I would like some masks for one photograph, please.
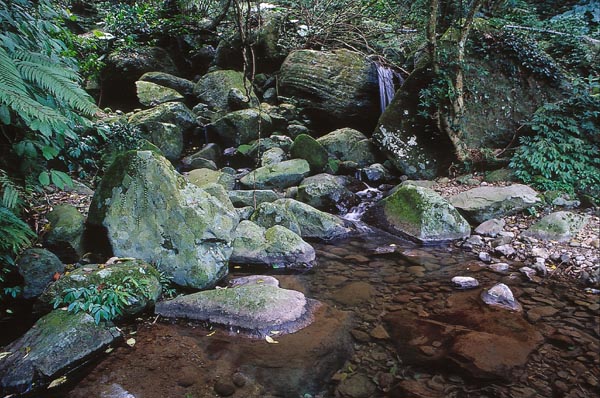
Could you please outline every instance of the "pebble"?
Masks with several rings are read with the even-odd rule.
[[[236,390],[235,386],[231,383],[226,381],[219,380],[215,383],[214,387],[214,391],[220,396],[226,397],[230,396],[234,394]]]
[[[247,379],[245,375],[239,372],[237,372],[232,375],[232,380],[236,387],[243,387],[246,385],[247,381]]]
[[[377,325],[370,333],[371,337],[378,340],[382,340],[389,339],[390,337],[386,330],[381,325]]]
[[[490,269],[495,272],[502,273],[503,273],[508,271],[510,266],[508,265],[510,264],[502,262],[500,263],[496,263],[489,265],[489,269]]]
[[[522,309],[521,305],[516,301],[512,292],[508,286],[502,283],[498,283],[487,291],[485,290],[482,292],[481,297],[484,302],[489,305],[496,306],[516,311],[521,311]]]
[[[491,257],[489,253],[487,252],[480,252],[479,255],[479,259],[484,262],[489,262],[491,261]]]
[[[502,244],[504,245],[497,246],[495,249],[496,252],[506,257],[509,257],[515,254],[516,252],[512,245],[506,244]]]
[[[477,288],[479,284],[478,280],[472,277],[458,276],[454,276],[451,281],[454,287],[461,290]]]

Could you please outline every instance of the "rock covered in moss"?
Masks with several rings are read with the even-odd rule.
[[[375,163],[375,156],[374,152],[375,148],[370,140],[360,131],[349,128],[342,128],[331,132],[317,139],[317,140],[327,151],[331,155],[342,161],[348,161],[356,163],[360,168]]]
[[[487,186],[474,188],[450,197],[449,201],[455,207],[468,219],[473,222],[480,223],[493,218],[501,218],[505,216],[514,214],[540,203],[541,201],[536,191],[526,185],[518,184],[501,187]]]
[[[147,122],[140,126],[142,131],[149,142],[155,145],[166,158],[175,163],[181,156],[184,144],[183,141],[183,130],[177,125],[172,123],[154,122]]]
[[[140,77],[140,81],[155,83],[155,84],[170,88],[176,91],[180,94],[184,96],[191,96],[193,93],[194,83],[186,79],[172,75],[168,73],[162,72],[147,72]]]
[[[264,202],[272,202],[280,198],[280,197],[275,191],[271,190],[233,190],[228,192],[229,197],[233,204],[237,207],[252,206],[256,206]]]
[[[286,188],[297,184],[308,175],[310,171],[310,167],[307,161],[303,159],[291,159],[293,160],[284,161],[280,163],[264,166],[252,171],[240,179],[240,183],[247,188],[259,189]]]
[[[310,325],[311,307],[317,303],[308,299],[300,292],[292,290],[282,289],[270,283],[264,283],[259,276],[245,282],[237,285],[234,280],[233,286],[226,289],[209,290],[175,298],[175,299],[157,304],[156,313],[168,318],[183,318],[207,321],[213,323],[252,333],[267,334],[271,331],[277,331],[281,333],[292,333]]]
[[[365,220],[391,232],[425,244],[434,244],[464,238],[470,236],[470,227],[468,223],[453,206],[434,191],[423,187],[407,184],[399,187],[394,193],[380,201],[367,212]]]
[[[217,183],[222,185],[225,189],[230,190],[234,189],[235,185],[235,176],[231,174],[220,171],[215,171],[208,169],[205,168],[201,169],[197,169],[190,171],[187,175],[187,179],[193,184],[201,188],[205,185],[211,183]]]
[[[205,74],[196,84],[194,88],[194,94],[200,102],[207,104],[210,108],[223,114],[232,111],[240,109],[229,104],[229,94],[232,89],[244,93],[249,89],[251,93],[247,107],[258,105],[258,100],[253,91],[251,83],[244,79],[243,73],[233,70],[218,70]]]
[[[347,178],[343,176],[336,176],[325,173],[321,173],[304,179],[299,185],[298,190],[297,199],[314,207],[325,211],[338,210],[338,207],[348,208],[350,204],[354,204],[355,200],[355,195],[346,187],[349,182]]]
[[[198,151],[192,154],[185,157],[181,160],[182,167],[186,170],[190,170],[204,168],[209,168],[213,170],[217,169],[216,165],[219,161],[221,157],[222,151],[218,145],[214,143],[209,143],[204,146]],[[211,167],[206,167],[207,164],[211,164]]]
[[[282,226],[276,225],[268,229],[263,228],[251,221],[243,220],[238,226],[234,234],[235,238],[233,242],[233,251],[229,261],[240,264],[260,264],[277,268],[293,266],[311,265],[315,258],[315,252],[312,246],[307,243],[297,234]]]
[[[48,250],[39,248],[32,248],[25,251],[20,257],[17,263],[18,272],[22,276],[24,281],[23,292],[23,298],[28,299],[39,296],[44,290],[48,284],[52,282],[56,273],[63,273],[65,266],[57,256]]]
[[[377,72],[374,64],[359,53],[343,50],[332,51],[298,50],[289,54],[281,66],[278,86],[280,95],[297,99],[306,112],[318,118],[321,124],[328,127],[349,127],[372,129],[379,114]]]
[[[244,109],[228,113],[221,118],[212,123],[207,126],[209,132],[220,139],[223,144],[228,147],[236,147],[242,144],[248,143],[262,136],[268,136],[271,132],[271,118],[265,113],[253,108],[254,109]]]
[[[59,377],[68,370],[82,363],[93,355],[100,352],[107,346],[121,336],[117,328],[103,325],[97,325],[91,316],[83,312],[73,314],[60,310],[56,310],[39,319],[26,334],[2,349],[10,354],[0,361],[0,391],[2,395],[30,393],[42,389],[55,378]]]
[[[116,256],[138,258],[155,264],[179,285],[199,289],[215,285],[227,272],[227,264],[231,251],[232,233],[238,223],[238,215],[204,190],[189,183],[177,173],[166,159],[149,151],[131,151],[120,155],[106,172],[94,196],[90,208],[88,223],[106,228],[113,251]]]
[[[166,102],[175,101],[183,101],[185,97],[172,88],[167,87],[147,81],[138,81],[134,84],[136,85],[136,90],[139,102],[145,106],[155,106]]]
[[[290,149],[290,157],[295,158],[304,159],[309,163],[310,167],[313,172],[321,172],[326,165],[328,160],[328,155],[327,151],[319,142],[309,135],[305,134],[300,134],[295,139]]]
[[[250,219],[265,228],[269,228],[275,225],[281,225],[294,232],[304,238],[315,238],[327,240],[346,236],[352,232],[352,228],[348,224],[338,217],[318,210],[307,204],[291,199],[279,199],[271,203],[267,202],[260,204],[252,215]]]
[[[83,246],[83,237],[85,229],[85,217],[80,213],[76,207],[68,204],[54,206],[53,210],[48,213],[47,218],[50,227],[44,238],[44,244],[56,254],[65,262],[76,262],[85,252]]]
[[[180,102],[167,102],[146,110],[134,113],[129,118],[129,123],[130,123],[139,127],[144,131],[148,131],[156,123],[168,123],[178,126],[184,133],[192,130],[198,126],[194,113],[184,104]]]
[[[131,316],[140,313],[146,309],[151,308],[161,295],[160,275],[157,270],[152,266],[140,260],[127,260],[109,265],[99,264],[87,265],[70,272],[48,286],[38,299],[36,306],[37,311],[47,311],[51,309],[56,298],[61,296],[66,289],[77,288],[93,288],[100,291],[104,288],[123,288],[131,294],[127,299],[127,303],[123,303],[123,316]]]
[[[544,240],[553,240],[561,242],[567,241],[573,238],[582,230],[589,220],[588,216],[582,215],[567,211],[559,211],[547,215],[532,225],[528,230],[524,231],[522,235]]]

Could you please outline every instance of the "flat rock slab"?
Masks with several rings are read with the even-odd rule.
[[[277,344],[269,344],[263,339],[250,339],[220,331],[213,333],[202,328],[193,328],[178,324],[146,324],[137,329],[136,337],[137,343],[134,348],[120,347],[105,359],[68,394],[68,398],[102,397],[114,390],[125,391],[135,397],[154,398],[191,396],[198,398],[215,398],[216,383],[232,385],[235,391],[232,397],[261,398],[269,396],[294,397],[309,393],[314,396],[325,388],[331,377],[351,355],[350,319],[349,314],[323,304],[315,313],[315,323],[293,334],[273,337]]]
[[[311,324],[313,310],[321,304],[316,301],[308,299],[298,291],[283,289],[257,278],[237,285],[234,279],[231,283],[233,287],[205,291],[178,297],[173,300],[157,303],[155,311],[159,315],[170,318],[183,318],[209,322],[227,327],[238,332],[242,331],[253,334],[266,335],[272,331],[280,333],[293,333]]]
[[[19,394],[36,391],[101,350],[118,338],[120,334],[117,328],[100,325],[96,325],[92,316],[82,312],[74,315],[63,310],[56,310],[38,320],[26,334],[3,349],[4,352],[10,352],[8,356],[0,360],[0,395],[15,393]]]
[[[398,311],[388,314],[384,319],[385,325],[396,346],[397,351],[407,364],[430,364],[434,363],[438,366],[458,366],[473,377],[484,378],[501,378],[510,379],[515,371],[526,363],[528,357],[543,340],[542,335],[519,313],[485,307],[479,301],[480,289],[452,294],[448,301],[448,308],[438,314],[427,317],[422,317],[407,311]]]

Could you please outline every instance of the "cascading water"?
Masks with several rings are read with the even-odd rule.
[[[359,231],[369,232],[370,228],[365,224],[361,222],[361,218],[366,211],[374,204],[382,198],[383,194],[380,190],[370,187],[366,187],[368,188],[358,192],[355,194],[360,198],[361,202],[356,206],[351,209],[345,215],[341,215],[343,219],[353,222],[356,226]]]
[[[381,111],[382,113],[392,100],[395,94],[394,78],[397,78],[400,85],[405,81],[400,74],[392,69],[378,63],[375,63],[377,70],[379,87],[380,101]]]

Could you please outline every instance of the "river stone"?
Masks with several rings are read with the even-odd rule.
[[[245,109],[232,112],[226,114],[221,118],[212,123],[207,126],[207,131],[218,138],[227,147],[236,147],[242,144],[246,144],[262,136],[268,136],[271,132],[271,119],[266,113],[260,112],[256,109]]]
[[[270,149],[275,148],[281,148],[284,152],[288,152],[293,142],[290,137],[274,134],[269,137],[263,138],[259,140],[255,140],[250,143],[250,147],[245,154],[250,157],[256,159],[260,154],[264,153]]]
[[[98,265],[89,265],[73,270],[48,286],[38,299],[35,310],[45,312],[51,309],[56,298],[62,294],[65,289],[87,287],[95,287],[99,289],[103,286],[111,285],[116,287],[130,285],[132,294],[124,304],[122,316],[118,316],[114,319],[121,319],[127,316],[137,315],[146,309],[152,307],[161,295],[160,275],[154,267],[140,260],[125,260],[125,261],[106,266],[102,264]]]
[[[480,235],[492,237],[495,237],[503,230],[506,223],[503,219],[498,219],[494,218],[483,222],[475,229],[475,232]]]
[[[560,211],[551,213],[545,216],[540,220],[535,223],[528,229],[522,233],[522,235],[542,240],[552,240],[561,242],[565,242],[570,240],[576,236],[582,230],[589,220],[589,216],[579,214],[567,211]]]
[[[162,123],[169,123],[178,126],[184,133],[189,132],[198,126],[194,113],[186,106],[180,102],[167,102],[152,108],[134,113],[129,118],[130,123],[139,127],[144,131],[150,131],[151,127],[157,122]]]
[[[166,159],[150,151],[131,151],[120,155],[106,172],[92,200],[88,218],[89,224],[106,228],[109,241],[116,256],[138,258],[155,264],[180,286],[202,289],[212,286],[228,273],[227,264],[231,251],[232,233],[238,223],[237,213],[224,206],[218,199],[190,183],[177,173]]]
[[[121,336],[116,327],[108,327],[104,325],[96,325],[92,316],[84,312],[74,314],[61,310],[56,310],[39,319],[28,332],[16,341],[3,348],[4,352],[11,353],[0,361],[0,392],[3,396],[12,393],[20,394],[39,390],[68,370],[82,363]]]
[[[522,307],[514,297],[512,292],[508,286],[502,283],[499,283],[494,286],[488,290],[484,290],[481,294],[482,300],[487,304],[493,306],[507,309],[515,311],[521,311]]]
[[[229,197],[232,202],[234,206],[239,207],[251,206],[253,207],[257,206],[261,203],[266,202],[272,202],[280,198],[276,192],[272,190],[232,190],[228,192]]]
[[[424,244],[434,244],[468,237],[470,233],[470,227],[468,223],[458,212],[454,207],[433,190],[409,184],[401,186],[391,195],[385,198],[369,209],[365,215],[364,221],[372,223],[392,233],[400,235]]]
[[[172,88],[167,87],[147,81],[138,81],[135,82],[138,99],[141,104],[145,106],[155,106],[166,102],[175,101],[180,101],[184,100],[184,96]]]
[[[23,291],[23,298],[28,299],[39,296],[44,290],[48,284],[52,282],[56,273],[60,274],[64,271],[65,266],[57,256],[48,250],[39,248],[32,248],[27,250],[18,258],[17,267],[19,273],[23,278],[24,282]]]
[[[54,206],[53,210],[48,213],[47,218],[49,222],[49,229],[44,236],[44,245],[57,254],[60,259],[66,263],[71,263],[75,262],[85,253],[83,245],[83,237],[85,229],[85,217],[80,213],[76,207],[68,204]]]
[[[283,149],[278,147],[274,147],[267,150],[261,155],[260,164],[261,166],[265,166],[280,163],[286,159],[286,154]]]
[[[451,281],[454,287],[458,289],[463,289],[463,290],[476,288],[480,285],[479,284],[478,280],[472,277],[457,276],[453,277]]]
[[[383,165],[379,163],[375,163],[373,164],[362,168],[360,176],[365,180],[371,182],[386,182],[391,181],[394,177],[390,171]]]
[[[331,155],[342,161],[348,161],[355,162],[360,168],[375,163],[375,157],[374,152],[375,148],[369,139],[360,131],[349,128],[341,128],[327,134],[317,139],[317,140],[327,151]]]
[[[177,125],[172,123],[154,122],[146,122],[139,126],[143,133],[146,139],[156,146],[166,158],[173,162],[178,161],[181,156],[183,149],[183,130]]]
[[[355,200],[355,196],[351,191],[346,188],[349,182],[347,178],[342,176],[336,176],[323,173],[317,175],[305,178],[300,184],[298,188],[297,199],[314,207],[326,211],[339,210],[337,206],[343,206],[348,209],[350,204],[354,204]]]
[[[223,289],[209,290],[178,297],[172,300],[157,303],[155,310],[156,314],[169,318],[184,318],[205,321],[259,335],[265,335],[272,331],[278,331],[282,333],[293,333],[309,325],[311,321],[310,316],[314,306],[318,306],[318,302],[308,299],[301,293],[297,291],[284,289],[257,281]]]
[[[259,189],[270,189],[277,188],[281,189],[296,185],[304,179],[310,172],[310,167],[308,162],[303,159],[294,159],[275,164],[261,167],[249,173],[240,179],[240,183],[246,188]]]
[[[342,397],[349,398],[368,398],[373,396],[377,389],[377,387],[367,375],[360,373],[356,373],[342,381],[339,385],[336,390]]]
[[[247,107],[258,105],[258,100],[253,91],[251,83],[243,77],[243,73],[232,70],[217,70],[206,74],[196,83],[193,91],[199,101],[208,105],[211,109],[223,114],[240,109],[229,105],[229,94],[231,90],[238,90],[246,94],[246,86],[251,90],[251,99]]]
[[[220,160],[222,152],[221,148],[217,144],[213,143],[209,143],[204,146],[198,151],[188,156],[184,157],[181,161],[182,166],[187,170],[203,168],[209,168],[216,171],[216,164]],[[207,163],[205,162],[210,162],[215,165],[213,169],[213,167],[204,167]]]
[[[212,183],[217,183],[223,186],[227,190],[233,190],[235,186],[235,176],[221,171],[214,171],[209,169],[203,168],[205,169],[196,169],[191,171],[187,174],[187,178],[189,182],[201,188],[206,185]]]
[[[327,240],[346,236],[353,230],[341,219],[333,215],[320,211],[309,205],[290,198],[279,199],[271,203],[267,202],[260,204],[252,215],[250,219],[265,228],[269,228],[275,225],[281,225],[300,235],[303,238],[315,238]]]
[[[373,127],[379,114],[378,82],[375,65],[361,54],[345,50],[339,50],[331,52],[308,50],[298,50],[290,53],[281,66],[278,82],[279,94],[286,97],[294,97],[302,108],[312,117],[316,119],[323,128],[351,127],[370,131]]]
[[[326,149],[312,137],[306,134],[300,134],[295,139],[290,148],[290,156],[293,158],[305,159],[310,165],[311,171],[316,172],[321,172],[326,165],[328,160],[328,154]]]
[[[309,266],[315,261],[315,252],[312,246],[305,242],[297,234],[282,226],[276,225],[268,229],[262,227],[249,220],[245,220],[240,222],[234,234],[233,249],[230,259],[230,263],[245,264],[259,264],[277,268],[297,266]]]
[[[140,81],[155,83],[155,84],[170,88],[187,97],[193,95],[194,83],[186,79],[162,72],[147,72],[140,77]]]
[[[518,213],[541,202],[537,192],[525,185],[519,184],[514,184],[509,186],[501,187],[488,186],[475,188],[450,197],[450,203],[465,215],[466,218],[476,223],[480,223],[493,218],[499,218]]]

